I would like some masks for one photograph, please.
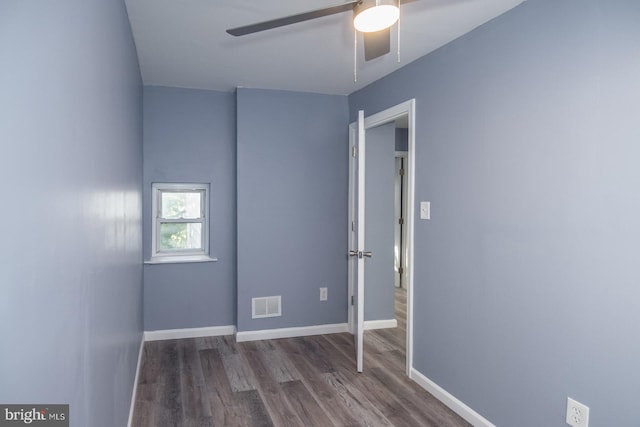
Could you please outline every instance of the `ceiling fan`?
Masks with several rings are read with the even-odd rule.
[[[227,33],[234,36],[242,36],[309,20],[344,12],[351,10],[354,16],[354,28],[363,33],[364,39],[365,62],[386,54],[390,52],[390,27],[398,21],[400,0],[352,0],[342,4],[324,8],[239,27],[228,29]]]

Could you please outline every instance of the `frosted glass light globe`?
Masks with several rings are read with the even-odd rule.
[[[377,5],[360,12],[354,19],[354,27],[361,32],[376,32],[387,28],[393,25],[399,18],[399,10],[397,6],[391,5]]]

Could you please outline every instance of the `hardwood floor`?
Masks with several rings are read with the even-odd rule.
[[[353,339],[351,334],[337,334],[237,343],[232,336],[146,342],[144,346],[132,425],[136,427],[159,426],[374,426],[427,426],[440,427],[470,425],[404,375],[404,325],[399,321],[399,328],[365,332],[365,373],[356,373]],[[406,298],[396,295],[397,314],[401,317],[403,305],[406,313]]]

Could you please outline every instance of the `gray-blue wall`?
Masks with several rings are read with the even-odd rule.
[[[347,97],[266,90],[237,89],[237,200],[238,290],[237,327],[241,331],[340,323],[347,322],[347,209],[348,109]],[[282,317],[251,320],[251,298],[282,295]],[[328,287],[328,302],[319,301],[319,287]]]
[[[144,216],[144,259],[150,258],[151,224],[151,183],[156,182],[198,182],[210,183],[210,255],[217,258],[218,262],[144,265],[144,330],[156,330],[231,325],[235,325],[236,289],[236,258],[235,235],[236,219],[235,196],[235,93],[147,86],[144,90]]]
[[[591,427],[638,425],[640,325],[640,124],[640,2],[633,0],[531,0],[420,60],[350,96],[351,117],[361,108],[369,114],[416,97],[416,200],[432,201],[432,221],[416,220],[415,253],[415,368],[499,426],[563,427],[567,395],[591,407]]]
[[[395,154],[396,140],[394,123],[390,123],[366,130],[365,181],[365,245],[364,249],[373,253],[372,257],[365,260],[364,320],[384,320],[395,319],[394,296],[394,257],[395,235]]]
[[[105,0],[60,0],[56,2],[5,0],[0,4],[0,145],[2,149],[2,242],[0,246],[0,343],[0,403],[70,403],[70,426],[110,427],[126,425],[142,331],[141,165],[142,161],[142,88],[136,54],[123,1]]]
[[[395,128],[395,139],[396,137],[395,150],[398,151],[408,151],[408,128]]]

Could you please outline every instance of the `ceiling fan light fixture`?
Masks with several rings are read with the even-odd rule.
[[[364,1],[354,8],[355,16],[354,21],[354,27],[361,32],[376,32],[390,27],[396,23],[399,18],[399,9],[393,0],[386,1],[384,0],[377,0],[375,1]]]

